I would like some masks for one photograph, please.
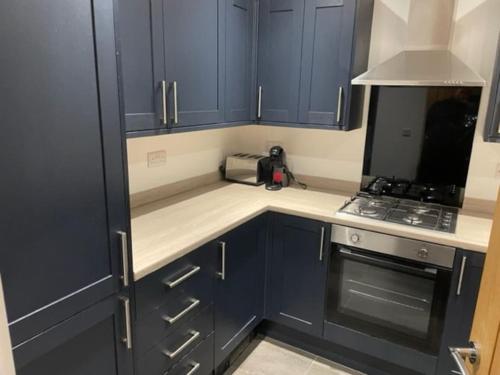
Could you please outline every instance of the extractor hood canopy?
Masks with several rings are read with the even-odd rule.
[[[352,80],[352,85],[403,86],[466,86],[481,87],[485,85],[485,81],[465,64],[448,50],[409,50],[401,52],[395,56],[371,69]]]

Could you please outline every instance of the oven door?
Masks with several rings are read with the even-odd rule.
[[[327,294],[327,321],[430,354],[436,355],[439,350],[451,277],[451,270],[440,268],[342,245],[333,244]]]

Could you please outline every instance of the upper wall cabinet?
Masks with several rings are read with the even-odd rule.
[[[367,64],[373,0],[233,0],[121,0],[119,4],[119,27],[123,97],[127,132],[148,131],[144,134],[204,128],[229,123],[247,123],[259,119],[261,123],[283,124],[348,130],[359,126],[362,95],[362,87],[351,88],[350,79],[365,70]]]
[[[314,127],[329,127],[347,130],[360,126],[359,105],[351,105],[362,100],[362,92],[352,91],[360,88],[351,88],[350,82],[353,77],[365,70],[367,64],[373,1],[339,0],[262,0],[260,4],[259,53],[258,76],[258,116],[261,122],[296,123]]]
[[[255,0],[154,0],[146,1],[122,0],[119,5],[123,98],[127,131],[154,130],[164,132],[172,129],[228,122],[251,120],[253,55],[255,20]]]
[[[494,70],[492,78],[491,91],[488,112],[486,120],[485,132],[484,137],[486,141],[496,142],[500,142],[500,38],[499,38],[497,50],[496,64]]]
[[[231,122],[250,121],[255,119],[255,85],[254,83],[256,70],[254,61],[255,61],[256,50],[254,47],[256,40],[257,21],[256,12],[257,8],[255,0],[226,0],[226,60],[225,115],[225,122]]]

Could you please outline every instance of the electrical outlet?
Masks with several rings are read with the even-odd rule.
[[[166,164],[166,151],[164,150],[158,150],[160,151],[156,151],[147,153],[147,162],[148,168],[150,168],[162,166]]]
[[[495,172],[495,176],[496,178],[500,178],[500,164],[499,162],[496,166]]]

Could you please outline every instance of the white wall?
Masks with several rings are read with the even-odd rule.
[[[130,178],[131,192],[142,191],[183,179],[215,171],[224,156],[235,151],[262,152],[268,149],[272,141],[279,141],[286,149],[290,166],[295,173],[357,182],[361,179],[366,127],[349,132],[301,129],[261,126],[244,127],[129,140]],[[373,66],[405,49],[432,48],[446,48],[449,43],[452,51],[461,57],[484,77],[489,80],[491,76],[496,39],[500,22],[500,0],[457,0],[456,5],[454,0],[375,0],[375,4],[369,65]],[[481,137],[485,119],[486,101],[482,101],[469,178],[466,190],[466,197],[495,200],[499,180],[494,178],[495,168],[500,161],[500,144],[483,143]],[[146,151],[167,148],[167,163],[165,167],[147,168]],[[488,87],[483,98],[487,99]]]
[[[129,171],[129,188],[131,194],[151,189],[183,180],[217,171],[221,161],[227,153],[231,153],[238,128],[221,129],[158,136],[128,139],[127,144]],[[166,164],[148,169],[147,152],[166,150]]]

